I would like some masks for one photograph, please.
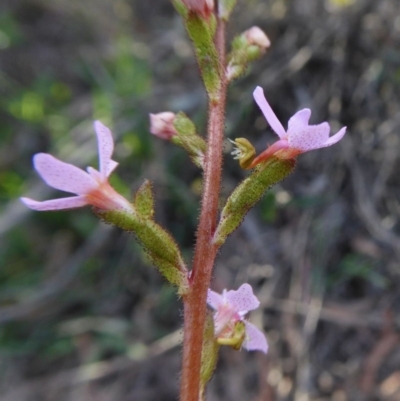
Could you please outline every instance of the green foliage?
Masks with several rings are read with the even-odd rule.
[[[23,42],[24,37],[22,32],[17,23],[11,14],[3,11],[0,15],[0,51],[11,47],[16,46]]]
[[[21,194],[25,188],[24,178],[17,173],[13,171],[5,171],[0,173],[0,201],[9,199],[14,198]]]
[[[116,93],[121,96],[130,96],[134,94],[138,96],[147,94],[150,89],[151,82],[151,78],[147,62],[132,54],[132,49],[135,45],[134,41],[128,36],[120,36],[117,41],[117,53],[111,69],[114,79]],[[146,48],[141,50],[146,53]]]

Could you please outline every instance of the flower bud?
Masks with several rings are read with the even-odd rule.
[[[254,26],[235,38],[232,43],[232,50],[228,56],[228,64],[226,72],[227,80],[230,81],[237,78],[241,75],[244,74],[248,67],[249,63],[256,60],[265,54],[266,50],[270,47],[271,43],[265,33],[258,27]]]
[[[214,0],[182,0],[183,4],[187,7],[188,11],[191,12],[195,13],[203,17],[207,17],[213,12],[214,8]]]
[[[154,135],[162,139],[167,140],[171,140],[171,138],[177,134],[177,132],[173,124],[175,118],[175,114],[171,112],[163,112],[155,114],[150,114],[150,132]]]
[[[204,157],[206,150],[207,146],[205,140],[196,133],[196,129],[194,124],[183,112],[179,112],[174,120],[174,126],[177,132],[177,135],[173,137],[172,142],[177,145],[185,149],[189,154],[192,160],[198,167],[203,168]]]
[[[243,33],[244,36],[249,44],[258,46],[264,50],[268,49],[270,47],[271,43],[269,39],[265,33],[258,27],[254,26]]]

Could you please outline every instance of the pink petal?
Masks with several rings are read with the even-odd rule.
[[[25,205],[31,209],[39,211],[57,210],[70,209],[76,208],[84,206],[88,204],[85,196],[77,196],[71,197],[49,200],[40,202],[29,198],[23,197],[19,198]]]
[[[289,119],[288,126],[288,132],[298,129],[298,127],[308,126],[309,119],[311,115],[311,110],[306,108],[299,111]]]
[[[223,299],[222,295],[218,294],[218,293],[208,289],[207,300],[207,304],[214,309],[218,309],[219,306],[223,303]]]
[[[288,133],[288,137],[289,147],[292,148],[298,149],[304,152],[323,147],[329,137],[330,125],[326,122],[316,125],[310,125],[312,126],[298,124],[296,125],[292,124],[291,130]]]
[[[246,283],[240,286],[237,291],[233,290],[228,291],[225,295],[225,300],[237,313],[241,312],[244,314],[251,310],[255,309],[261,304],[257,298],[253,293],[252,286]]]
[[[40,153],[34,156],[33,161],[35,168],[45,182],[52,187],[64,191],[82,195],[86,194],[95,188],[96,188],[96,183],[87,173],[77,167],[59,160],[48,154]]]
[[[346,127],[343,127],[343,128],[325,142],[322,147],[327,147],[332,145],[336,143],[342,139],[346,132]]]
[[[114,144],[112,134],[110,130],[104,125],[99,121],[95,121],[94,126],[96,133],[98,142],[99,156],[99,170],[104,177],[108,176],[110,168],[109,165],[114,148]]]
[[[253,96],[256,102],[260,108],[271,127],[278,136],[282,139],[286,139],[286,132],[284,128],[276,116],[266,99],[262,88],[258,86],[253,92]]]
[[[268,347],[267,341],[264,333],[254,325],[247,321],[245,321],[246,331],[246,338],[242,346],[249,351],[258,350],[267,353]]]
[[[107,173],[107,177],[111,174],[118,165],[120,163],[113,161],[115,160],[110,160],[108,166]]]

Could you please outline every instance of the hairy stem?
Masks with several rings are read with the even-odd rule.
[[[225,23],[219,19],[216,35],[216,45],[219,57],[221,86],[218,96],[209,100],[208,132],[207,137],[207,150],[205,159],[202,204],[196,242],[192,272],[190,280],[191,288],[189,294],[184,297],[184,331],[183,358],[180,401],[199,401],[201,355],[206,314],[206,300],[215,258],[218,249],[217,245],[213,245],[212,240],[217,223],[222,164],[222,152],[224,129],[226,92],[225,63]]]

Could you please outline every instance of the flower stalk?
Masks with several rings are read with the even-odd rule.
[[[192,272],[190,278],[190,290],[188,295],[184,297],[184,325],[183,358],[180,399],[186,401],[198,401],[200,389],[200,378],[203,337],[207,309],[206,304],[208,289],[210,285],[211,275],[218,247],[212,240],[217,225],[218,209],[218,203],[220,191],[222,163],[222,158],[226,93],[227,84],[223,68],[220,68],[220,83],[217,96],[212,96],[209,101],[207,148],[204,164],[204,179],[201,211],[194,256]],[[220,65],[225,67],[225,22],[219,18],[217,25],[215,41]]]

